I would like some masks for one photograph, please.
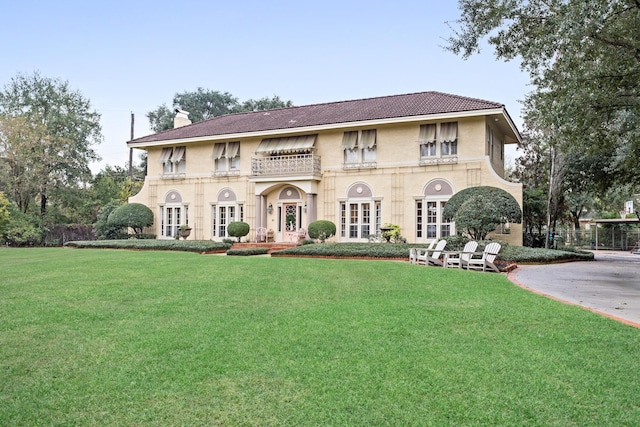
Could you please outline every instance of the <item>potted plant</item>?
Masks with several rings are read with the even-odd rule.
[[[192,229],[189,226],[189,225],[184,224],[179,227],[179,235],[184,239],[185,239],[189,236]]]

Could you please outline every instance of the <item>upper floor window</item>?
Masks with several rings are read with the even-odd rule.
[[[371,130],[351,131],[344,132],[343,139],[344,161],[343,168],[348,169],[375,168],[377,165],[377,133],[376,129],[369,129]]]
[[[226,143],[218,143],[214,144],[213,157],[215,163],[214,168],[214,175],[235,175],[240,173],[240,142],[230,142]]]
[[[182,174],[186,173],[186,147],[182,146],[183,147],[163,147],[160,159],[163,165],[163,176],[173,177]]]
[[[420,134],[419,138],[420,146],[420,164],[457,163],[458,129],[458,125],[456,121],[436,124],[426,124],[420,126]]]

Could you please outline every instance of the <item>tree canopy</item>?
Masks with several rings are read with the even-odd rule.
[[[484,39],[495,49],[496,58],[507,60],[519,59],[524,70],[528,71],[535,89],[525,100],[525,117],[527,125],[536,135],[536,139],[559,148],[569,159],[579,161],[582,177],[578,182],[604,189],[617,180],[640,182],[640,93],[637,89],[640,81],[640,3],[636,0],[600,0],[582,1],[560,0],[541,1],[519,0],[459,0],[461,15],[453,34],[449,39],[447,49],[466,57],[478,52]]]
[[[92,109],[89,101],[81,93],[70,88],[68,82],[44,77],[37,72],[31,75],[18,74],[0,93],[0,160],[3,164],[1,181],[23,213],[29,208],[29,202],[37,198],[40,202],[40,213],[44,218],[51,189],[89,181],[91,175],[89,163],[99,158],[92,146],[101,142],[100,115]]]
[[[193,123],[215,117],[238,112],[253,111],[290,107],[294,104],[290,101],[283,101],[277,96],[261,98],[256,100],[250,99],[241,103],[238,98],[227,92],[214,91],[198,87],[194,92],[175,93],[173,100],[173,106],[171,110],[165,103],[147,114],[151,128],[154,132],[158,132],[173,128],[174,109],[178,108],[189,112],[189,118]]]

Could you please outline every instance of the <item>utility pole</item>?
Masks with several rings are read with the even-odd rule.
[[[133,148],[130,148],[129,155],[129,176],[132,181],[133,181]],[[130,140],[134,140],[134,114],[135,113],[131,112],[131,123],[130,136]]]

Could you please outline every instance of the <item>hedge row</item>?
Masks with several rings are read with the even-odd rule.
[[[107,240],[85,241],[73,241],[65,243],[65,246],[76,248],[98,248],[121,249],[154,250],[167,250],[186,251],[203,253],[214,252],[224,252],[230,248],[232,244],[211,241],[185,240],[152,240],[129,239],[125,240]]]
[[[395,259],[407,259],[410,247],[422,247],[426,245],[414,244],[361,243],[328,243],[326,244],[312,244],[295,247],[272,253],[275,256],[282,255],[293,256],[297,255],[327,257],[361,257]],[[569,249],[565,250],[541,249],[508,245],[504,243],[497,259],[514,263],[544,263],[573,260],[593,260],[594,256],[589,252],[582,252]],[[460,250],[464,244],[455,240],[446,246],[444,250]],[[485,242],[480,242],[478,252],[483,250]]]
[[[267,248],[247,248],[230,250],[232,244],[225,242],[186,240],[150,240],[129,239],[121,240],[73,241],[65,243],[65,246],[79,248],[98,248],[152,250],[172,250],[189,251],[202,253],[217,252],[225,252],[229,255],[256,255],[269,253]],[[407,259],[410,247],[425,247],[420,244],[358,243],[326,243],[324,244],[307,244],[271,253],[275,256],[289,256],[355,258]],[[593,260],[594,256],[591,252],[582,252],[570,249],[560,250],[522,247],[503,244],[498,260],[516,263],[544,263],[574,260]],[[464,243],[454,238],[444,250],[459,250]],[[477,251],[482,250],[485,245],[481,242]]]
[[[253,248],[230,249],[225,253],[230,256],[241,256],[262,255],[269,253],[269,248],[263,247],[257,247]]]

